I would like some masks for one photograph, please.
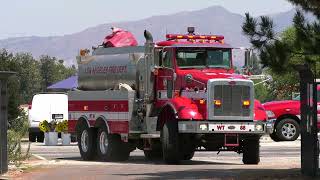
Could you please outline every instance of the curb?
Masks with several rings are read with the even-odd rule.
[[[22,137],[21,142],[29,142],[29,139],[27,138],[23,138]]]

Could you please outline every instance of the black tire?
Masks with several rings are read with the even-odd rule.
[[[71,142],[77,142],[77,137],[75,135],[71,135]]]
[[[300,133],[300,125],[295,120],[288,118],[284,119],[282,119],[276,126],[276,134],[277,138],[281,141],[293,141],[297,139],[299,137]],[[290,128],[290,131],[288,132],[284,132],[285,130],[285,128]]]
[[[96,148],[97,146],[97,153],[99,160],[106,161],[124,161],[128,160],[130,153],[129,147],[127,143],[122,142],[120,136],[117,134],[109,134],[107,129],[104,125],[98,129]],[[107,140],[107,146],[103,146],[105,145],[104,141]]]
[[[260,146],[259,142],[260,138],[256,137],[257,138],[250,138],[243,140],[243,158],[242,160],[244,164],[258,164],[260,161]]]
[[[148,160],[157,160],[162,159],[163,155],[162,151],[161,142],[158,140],[151,140],[150,148],[152,149],[148,150],[143,150],[144,152],[145,158]]]
[[[278,137],[275,132],[269,135],[272,140],[276,142],[279,142],[280,140]]]
[[[37,136],[37,142],[41,142],[42,144],[44,141],[44,133],[43,132],[39,132]]]
[[[94,128],[89,128],[87,124],[86,123],[82,123],[78,125],[77,130],[77,137],[79,150],[81,155],[82,159],[86,161],[90,160],[94,160],[96,156],[96,142],[95,144],[96,138],[96,133]]]
[[[196,146],[195,142],[197,142],[197,141],[193,135],[189,134],[180,134],[179,137],[180,148],[182,152],[182,160],[191,160],[193,157],[195,152]]]
[[[183,156],[183,160],[190,160],[194,157],[195,151],[194,149],[193,151],[191,151],[185,152]]]
[[[162,158],[162,151],[160,150],[144,150],[144,154],[146,159],[149,160],[158,160]]]
[[[168,120],[164,125],[161,132],[162,147],[163,155],[163,159],[166,163],[171,164],[177,164],[180,162],[181,158],[181,154],[179,150],[179,140],[178,125],[177,121],[173,120]]]
[[[29,142],[36,142],[36,134],[34,133],[29,132]]]

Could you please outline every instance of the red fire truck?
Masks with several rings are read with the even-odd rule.
[[[167,163],[177,163],[182,160],[190,160],[197,149],[205,149],[209,151],[232,151],[243,154],[243,164],[258,164],[260,160],[259,151],[259,139],[267,130],[266,114],[260,102],[254,100],[254,91],[253,82],[238,74],[234,73],[232,62],[232,47],[224,42],[224,37],[216,35],[195,35],[194,28],[188,28],[188,34],[167,34],[165,41],[154,43],[151,33],[145,30],[144,35],[146,39],[144,46],[112,48],[96,47],[90,55],[87,50],[81,51],[78,57],[78,90],[69,92],[69,130],[77,135],[79,149],[83,160],[89,160],[96,159],[108,161],[120,161],[127,160],[131,151],[137,148],[143,150],[147,159],[162,158]]]

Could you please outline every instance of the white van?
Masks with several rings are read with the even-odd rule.
[[[29,113],[28,117],[29,121],[29,141],[34,142],[38,141],[39,142],[43,142],[44,138],[44,133],[40,131],[39,127],[39,123],[44,120],[46,120],[49,122],[53,120],[54,119],[68,120],[68,98],[67,94],[63,93],[40,93],[33,96],[32,102],[29,106]]]

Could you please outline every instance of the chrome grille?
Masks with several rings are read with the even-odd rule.
[[[231,121],[250,121],[254,119],[254,115],[253,111],[254,107],[254,88],[252,80],[242,79],[220,79],[209,79],[207,87],[208,87],[207,106],[208,110],[207,112],[208,120]],[[244,107],[243,105],[244,100],[250,100],[250,107]],[[221,100],[221,106],[215,106],[214,100]]]
[[[215,107],[214,110],[214,116],[250,116],[250,108],[246,107],[243,106],[243,100],[250,100],[250,88],[249,86],[237,85],[233,86],[229,85],[218,85],[214,86],[214,100],[218,100],[217,99],[221,100],[222,104],[220,107]]]

